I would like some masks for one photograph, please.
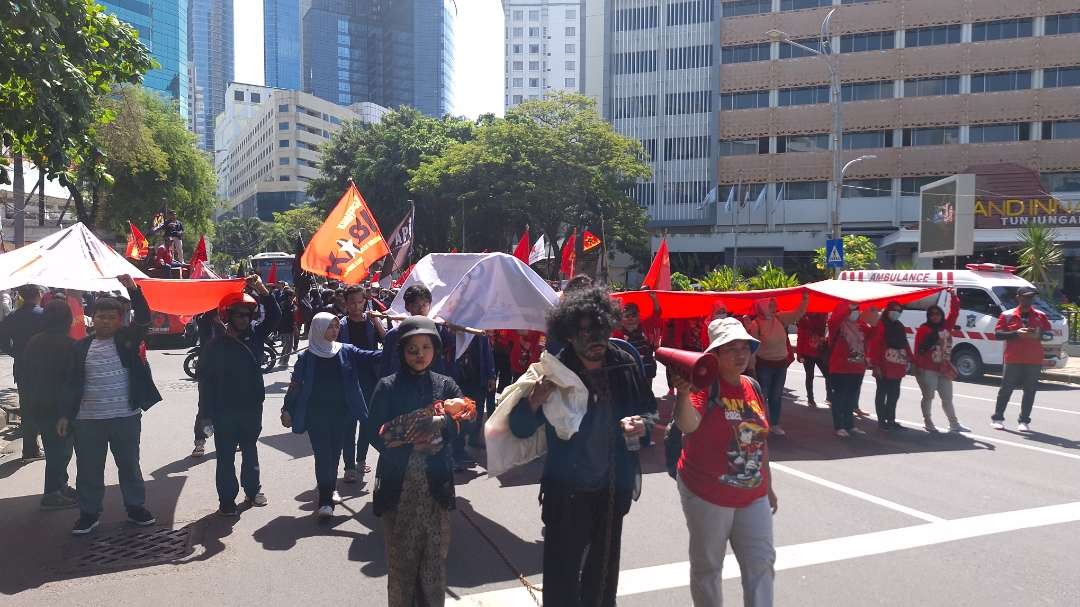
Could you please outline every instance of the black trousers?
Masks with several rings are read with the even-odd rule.
[[[815,367],[819,370],[826,383],[826,396],[827,400],[831,401],[833,396],[833,392],[827,365],[827,360],[823,359],[806,357],[804,355],[803,362],[805,377],[805,388],[808,401],[815,402],[814,389],[814,371]]]
[[[344,445],[341,451],[341,457],[345,470],[358,470],[359,465],[365,464],[369,452],[370,444],[366,430],[363,423],[350,419],[343,422],[351,429],[344,439]]]
[[[543,605],[550,607],[615,607],[620,564],[621,536],[624,513],[610,506],[609,491],[602,490],[586,492],[545,492],[542,508],[542,518],[545,525],[545,539],[543,553]],[[610,542],[605,550],[607,535],[610,515]],[[605,575],[605,556],[607,561]]]
[[[879,422],[895,422],[895,415],[897,403],[901,392],[901,379],[893,379],[877,378],[876,383],[875,403],[876,415]]]
[[[834,426],[834,430],[851,430],[854,426],[854,411],[858,406],[864,374],[849,374],[833,373],[831,377],[834,392],[832,400],[831,409]]]
[[[20,416],[20,431],[23,440],[22,445],[22,458],[37,457],[41,455],[38,445],[38,439],[39,433],[38,428],[32,416],[24,413]],[[20,392],[19,395],[20,408],[22,404],[31,400]]]
[[[1001,387],[998,394],[995,411],[992,417],[992,421],[1004,421],[1004,413],[1015,389],[1020,386],[1023,391],[1019,423],[1031,423],[1030,415],[1032,411],[1042,369],[1041,365],[1019,364],[1005,364]]]
[[[234,505],[242,485],[247,497],[252,498],[261,491],[257,444],[261,431],[262,411],[239,413],[229,413],[216,416],[213,421],[215,429],[214,437],[216,452],[216,484],[220,505]],[[235,461],[237,446],[239,446],[242,458],[239,483],[236,476]]]
[[[451,443],[453,457],[466,456],[465,446],[467,437],[475,447],[477,436],[477,431],[481,432],[485,417],[484,418],[485,403],[488,397],[486,387],[462,386],[462,390],[465,396],[473,400],[476,404],[477,412],[476,417],[473,421],[461,422],[460,430]]]
[[[32,421],[40,431],[41,437],[45,452],[45,469],[43,494],[47,495],[68,486],[69,476],[67,471],[72,457],[74,444],[73,433],[69,432],[65,437],[60,437],[56,431],[57,418],[36,418]]]
[[[307,423],[307,432],[312,447],[318,495],[318,507],[332,505],[332,495],[337,483],[338,462],[344,449],[354,448],[356,442],[350,442],[349,427],[356,428],[356,424],[343,408],[335,411],[319,412],[311,411]]]

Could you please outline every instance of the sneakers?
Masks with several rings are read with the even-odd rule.
[[[864,435],[867,433],[866,432],[857,427],[852,427],[849,432],[852,434],[859,435]]]
[[[99,522],[99,517],[85,513],[81,513],[79,518],[72,529],[71,534],[77,536],[88,535],[92,530],[98,526]]]
[[[1005,426],[1003,422],[1002,421],[992,420],[991,427],[996,430],[1005,430]]]
[[[907,429],[906,427],[894,421],[890,422],[890,428],[894,431],[906,431]]]
[[[924,427],[927,432],[931,434],[938,434],[939,431],[934,424],[930,421],[926,421]]]
[[[813,409],[817,409],[818,407],[817,403],[812,399],[810,399],[807,404],[809,408]]]
[[[335,489],[331,495],[331,502],[334,504],[342,504],[344,500],[342,498],[339,492]]]
[[[40,503],[40,509],[44,511],[65,509],[77,506],[77,501],[74,497],[70,497],[64,494],[61,489],[43,496]]]
[[[358,482],[359,478],[359,472],[355,469],[346,469],[343,478],[344,482],[352,484]]]
[[[128,521],[139,526],[149,526],[156,523],[156,519],[149,511],[142,507],[128,509]]]
[[[850,437],[850,434],[844,429],[840,429],[835,431],[835,435],[838,437],[842,438],[846,438]]]
[[[37,461],[45,459],[44,454],[40,451],[36,451],[38,452],[28,454],[24,454],[20,459],[24,462],[28,462]]]
[[[892,430],[892,425],[888,421],[878,420],[878,426],[879,430],[887,432]]]
[[[195,445],[191,453],[191,457],[196,458],[202,458],[205,454],[205,440],[201,441],[196,441],[194,445]]]
[[[238,509],[236,504],[222,504],[217,512],[218,516],[229,517],[234,517],[238,516]]]
[[[865,411],[860,408],[856,408],[854,412],[854,415],[860,417],[868,417],[869,414]]]
[[[245,501],[246,505],[257,507],[263,507],[267,505],[268,501],[265,495],[261,491],[253,496],[248,496]]]
[[[317,508],[316,515],[319,520],[326,520],[330,519],[333,515],[333,506],[327,505]]]
[[[77,492],[74,488],[69,485],[66,485],[58,491],[64,496],[71,499],[77,499]]]
[[[957,433],[968,432],[971,430],[959,423],[953,423],[955,424],[950,424],[949,429],[949,433]]]
[[[1028,423],[1020,422],[1017,427],[1017,431],[1020,432],[1030,432],[1030,427]]]
[[[781,437],[786,436],[786,432],[784,430],[781,426],[778,425],[771,428],[770,431],[771,434]]]

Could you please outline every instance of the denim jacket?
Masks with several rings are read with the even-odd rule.
[[[364,369],[377,367],[382,353],[376,350],[362,350],[349,344],[344,344],[336,356],[341,366],[341,376],[343,381],[346,405],[351,418],[361,421],[367,420],[369,413],[368,405],[361,388],[360,378],[364,373]],[[291,377],[289,392],[296,396],[287,396],[284,409],[289,412],[292,419],[292,432],[297,433],[306,433],[307,410],[315,379],[315,355],[308,351],[304,351],[299,355]]]

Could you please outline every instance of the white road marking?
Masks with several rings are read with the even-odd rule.
[[[772,470],[779,470],[785,473],[839,492],[919,519],[927,522],[936,523],[944,522],[946,519],[939,517],[860,491],[790,467],[786,465],[770,462],[769,465]]]
[[[1080,521],[1080,501],[1064,504],[976,516],[779,547],[774,569],[778,571],[848,560],[997,534]],[[627,596],[687,587],[689,583],[689,562],[682,562],[621,571],[618,596]],[[482,607],[535,607],[535,603],[523,586],[476,594],[449,601],[451,605]],[[734,579],[741,575],[733,553],[725,557],[723,579]]]

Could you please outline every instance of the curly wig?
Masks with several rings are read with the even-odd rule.
[[[600,328],[612,331],[621,319],[621,311],[617,302],[612,299],[609,291],[604,287],[590,287],[582,289],[564,292],[559,304],[549,311],[547,316],[548,334],[561,341],[567,342],[577,334],[582,318],[590,318]]]

